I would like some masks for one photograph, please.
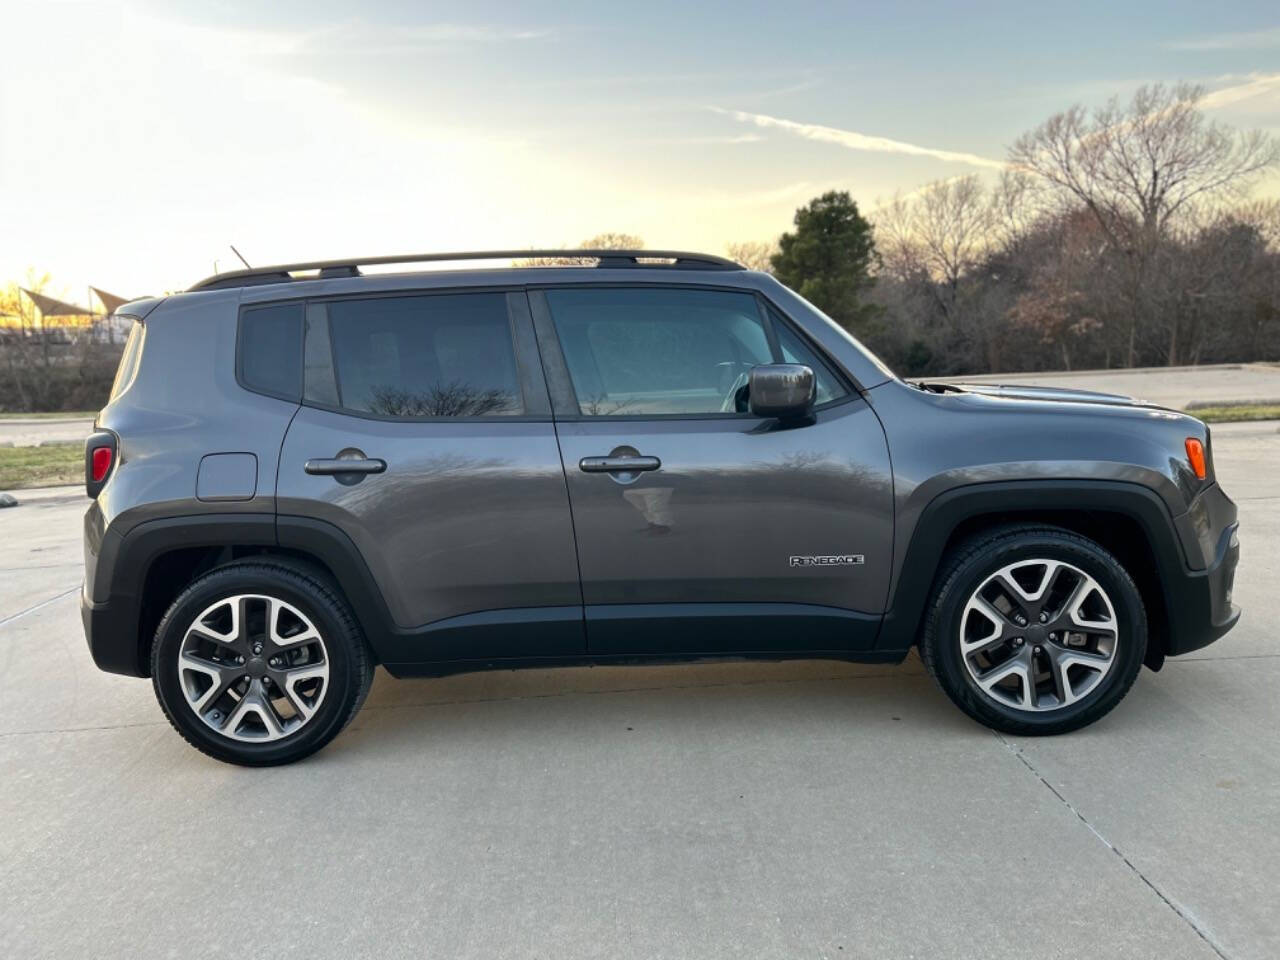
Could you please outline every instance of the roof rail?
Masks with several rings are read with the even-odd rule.
[[[741,264],[718,256],[678,251],[651,250],[531,249],[526,250],[478,251],[387,256],[293,263],[225,272],[205,278],[188,289],[194,291],[293,281],[297,279],[321,279],[361,276],[360,266],[499,259],[548,259],[597,260],[593,267],[612,268],[656,267],[670,269],[745,270]],[[294,273],[306,273],[301,277],[293,277]]]

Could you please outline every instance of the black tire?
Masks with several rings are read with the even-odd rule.
[[[1063,734],[1092,723],[1113,709],[1130,689],[1143,663],[1147,641],[1147,620],[1142,598],[1131,576],[1112,554],[1093,541],[1064,529],[1040,525],[1011,525],[984,532],[956,546],[944,559],[935,583],[919,647],[925,667],[948,697],[971,717],[996,730],[1017,736]],[[966,668],[960,646],[961,617],[970,597],[991,574],[1016,561],[1038,558],[1066,561],[1093,577],[1109,597],[1119,621],[1113,662],[1109,671],[1078,701],[1049,711],[1034,712],[1009,706],[982,690]]]
[[[294,565],[266,560],[245,560],[214,569],[191,583],[173,602],[159,624],[151,652],[151,674],[156,697],[172,725],[193,747],[218,760],[248,766],[265,766],[289,763],[313,754],[335,738],[360,709],[371,687],[375,663],[356,619],[336,586],[322,575]],[[308,617],[322,636],[329,670],[328,687],[314,714],[295,732],[277,740],[260,743],[243,742],[220,734],[197,716],[182,689],[177,667],[179,654],[189,626],[211,603],[240,594],[264,594],[286,601]]]

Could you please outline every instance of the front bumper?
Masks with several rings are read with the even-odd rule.
[[[1181,572],[1177,583],[1165,583],[1165,589],[1169,626],[1166,653],[1172,657],[1201,649],[1221,637],[1237,623],[1242,612],[1232,601],[1234,578],[1239,559],[1238,523],[1233,522],[1220,533],[1212,562],[1203,570]]]

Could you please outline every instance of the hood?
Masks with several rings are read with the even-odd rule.
[[[1007,385],[1003,384],[920,382],[919,387],[935,392],[960,392],[1019,399],[1054,401],[1129,406],[1148,406],[1147,402],[1127,395],[1066,388],[1047,387],[1031,385]]]

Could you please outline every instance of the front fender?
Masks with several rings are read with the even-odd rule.
[[[1175,628],[1180,611],[1169,602],[1182,580],[1204,575],[1190,568],[1167,506],[1160,496],[1140,483],[1086,479],[1035,479],[976,483],[949,489],[934,496],[918,513],[893,586],[875,649],[885,651],[908,650],[916,641],[946,544],[955,530],[966,521],[979,516],[1014,517],[1019,513],[1058,513],[1075,511],[1120,514],[1136,522],[1147,538],[1159,577],[1171,629]]]

